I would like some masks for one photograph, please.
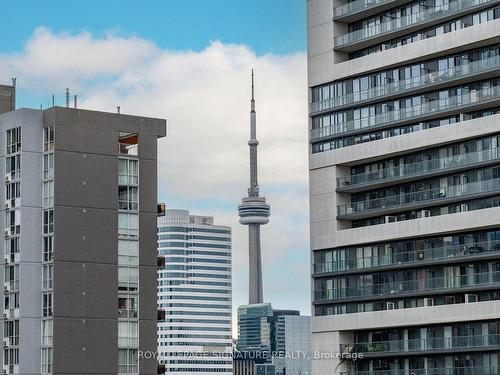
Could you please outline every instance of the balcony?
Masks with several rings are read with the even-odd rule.
[[[461,200],[477,198],[493,194],[500,190],[500,178],[493,179],[451,186],[389,196],[357,202],[339,205],[337,207],[337,219],[344,220],[352,220],[376,216],[381,216],[387,214],[426,207],[439,204],[456,202]]]
[[[340,375],[500,375],[500,366],[483,367],[477,366],[472,366],[470,367],[456,367],[438,368],[416,369],[411,369],[407,370],[401,369],[384,370],[366,371],[357,371],[341,372]]]
[[[500,56],[496,56],[485,59],[477,60],[472,62],[449,68],[436,71],[431,71],[419,77],[415,77],[404,80],[393,81],[385,83],[384,85],[375,87],[357,92],[331,98],[321,101],[310,103],[310,110],[311,114],[315,114],[326,111],[343,107],[355,105],[361,105],[372,101],[405,94],[411,91],[421,90],[468,77],[475,77],[487,74],[500,69]]]
[[[500,334],[490,334],[488,335],[478,335],[464,336],[446,337],[398,340],[391,340],[378,342],[347,344],[341,344],[341,353],[351,352],[362,353],[366,355],[373,354],[389,354],[418,352],[455,351],[495,348],[500,346]]]
[[[352,22],[370,15],[398,5],[405,2],[403,0],[356,0],[352,1],[348,1],[343,5],[333,8],[333,17],[335,21]]]
[[[479,90],[473,90],[464,94],[441,99],[431,100],[422,104],[409,107],[392,110],[376,115],[368,116],[338,124],[311,129],[311,140],[316,141],[325,138],[332,138],[362,133],[371,130],[379,129],[385,127],[409,124],[434,118],[447,114],[451,114],[462,113],[480,105],[486,105],[495,104],[500,98],[500,85]]]
[[[442,22],[447,19],[457,17],[466,11],[470,12],[479,7],[489,5],[495,2],[490,0],[457,0],[452,2],[428,8],[417,13],[410,14],[400,18],[394,18],[386,17],[384,21],[378,24],[335,37],[335,49],[342,51],[349,52],[369,46],[369,41],[375,39],[379,43],[394,37],[394,33],[399,32],[398,35],[411,32],[416,29],[428,26],[432,23]]]
[[[425,249],[421,249],[407,252],[395,252],[391,254],[353,259],[318,263],[314,264],[314,273],[328,273],[352,271],[394,266],[400,267],[406,265],[416,265],[427,264],[432,262],[450,260],[455,262],[461,260],[459,259],[466,256],[468,260],[474,257],[486,256],[500,254],[500,242],[495,243],[487,242],[479,242],[472,245],[459,245]]]
[[[427,160],[415,163],[392,167],[371,172],[358,174],[342,177],[337,179],[337,191],[353,193],[368,188],[372,189],[381,186],[385,186],[391,183],[398,183],[409,180],[431,176],[437,174],[475,167],[479,165],[497,162],[500,157],[500,149],[496,148],[446,157]]]
[[[314,292],[315,301],[334,300],[357,297],[361,298],[385,296],[396,297],[402,294],[406,294],[418,292],[447,292],[458,289],[476,287],[495,286],[500,285],[500,271],[478,273],[448,277],[441,277],[429,278],[369,285],[320,290]]]

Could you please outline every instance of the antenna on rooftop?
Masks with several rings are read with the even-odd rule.
[[[118,106],[117,107],[117,113],[120,114],[120,108],[122,107]]]
[[[70,97],[69,88],[66,88],[66,107],[69,108],[70,102]]]
[[[15,110],[16,108],[16,93],[17,79],[16,77],[12,77],[12,83],[13,89],[14,87],[13,94],[11,100],[11,110]]]
[[[77,95],[74,95],[74,107],[76,110],[77,106]]]

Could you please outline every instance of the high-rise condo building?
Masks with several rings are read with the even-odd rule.
[[[411,1],[389,0],[308,0],[308,49],[311,239],[312,255],[313,350],[322,353],[364,354],[356,361],[328,356],[313,361],[313,374],[386,375],[404,375],[499,374],[500,351],[500,2],[491,0],[427,0]]]
[[[0,128],[0,173],[3,177],[0,193],[4,200],[0,224],[4,231],[2,244],[4,264],[1,273],[4,283],[1,363],[5,374],[155,374],[157,370],[156,358],[140,359],[140,352],[156,352],[156,281],[157,267],[156,245],[157,187],[157,138],[165,136],[166,124],[164,120],[69,108],[55,107],[44,110],[22,109],[12,111],[3,99],[14,94],[13,88],[5,90],[2,85],[0,92]]]
[[[181,375],[198,374],[232,374],[232,332],[231,318],[232,314],[231,239],[231,230],[228,226],[215,225],[213,217],[190,215],[187,210],[167,209],[164,216],[158,217],[158,256],[164,259],[164,263],[158,272],[158,308],[164,312],[164,318],[158,322],[158,349],[159,361],[165,368],[165,372]]]

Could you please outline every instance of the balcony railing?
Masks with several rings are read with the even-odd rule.
[[[396,179],[415,176],[420,176],[423,174],[448,169],[464,167],[483,162],[492,161],[500,157],[500,148],[489,149],[441,158],[437,158],[409,164],[382,169],[371,172],[357,174],[339,178],[336,180],[340,189],[348,187],[367,185],[373,183],[389,181]]]
[[[474,366],[468,367],[456,367],[438,368],[416,369],[411,369],[407,370],[403,369],[382,370],[366,371],[357,371],[341,372],[340,375],[500,375],[500,366],[490,366],[488,367]]]
[[[343,16],[347,14],[361,11],[384,3],[389,2],[389,0],[358,0],[349,2],[339,7],[335,7],[333,12],[334,18],[337,17]]]
[[[388,196],[359,202],[354,202],[346,204],[338,205],[338,216],[347,216],[355,214],[377,211],[381,211],[398,207],[403,210],[414,205],[419,205],[432,204],[439,201],[471,195],[493,192],[500,189],[500,178],[495,178],[487,180],[432,189],[402,194]]]
[[[390,254],[353,259],[316,263],[314,266],[314,273],[322,273],[337,272],[372,268],[384,266],[399,265],[409,263],[417,263],[450,259],[485,254],[493,254],[500,253],[500,242],[478,242],[478,243],[467,245],[458,245],[416,250],[404,252],[394,252]]]
[[[372,353],[377,354],[405,352],[444,350],[463,349],[469,349],[496,347],[500,345],[500,334],[490,334],[488,335],[476,335],[466,336],[444,337],[401,340],[391,340],[378,342],[347,344],[341,344],[341,352]]]
[[[320,290],[314,293],[316,301],[325,300],[332,300],[356,297],[370,297],[388,295],[394,296],[395,295],[415,292],[430,291],[437,291],[442,290],[447,291],[466,287],[492,285],[496,285],[500,283],[500,271],[476,273],[471,274],[448,277],[425,278],[407,281],[393,282],[369,285]]]
[[[342,106],[393,94],[402,94],[408,91],[429,86],[435,84],[451,81],[500,68],[500,56],[494,56],[486,59],[482,59],[456,66],[436,71],[432,71],[418,77],[414,77],[404,80],[388,82],[383,85],[371,88],[357,92],[331,98],[321,101],[314,102],[310,104],[310,112],[313,113],[327,110]]]
[[[368,27],[335,37],[335,46],[338,47],[362,41],[365,39],[378,37],[385,34],[441,18],[451,16],[479,5],[491,2],[491,0],[458,0],[438,6],[431,7],[416,13],[410,14],[400,18],[393,18],[387,17],[387,21],[385,21],[373,26]]]
[[[382,126],[388,126],[403,121],[416,120],[420,117],[449,111],[461,106],[482,103],[496,99],[500,99],[500,85],[479,90],[473,90],[462,95],[453,96],[446,98],[433,100],[422,104],[385,112],[377,115],[368,116],[338,124],[311,129],[311,139],[316,139],[349,133],[365,129]]]

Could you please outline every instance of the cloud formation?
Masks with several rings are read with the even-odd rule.
[[[0,79],[5,82],[9,76],[17,76],[22,90],[35,93],[62,92],[66,86],[79,95],[79,105],[83,108],[112,111],[119,105],[123,113],[166,118],[168,122],[168,136],[159,143],[159,194],[169,207],[190,209],[193,213],[214,215],[218,223],[233,226],[234,270],[234,305],[245,304],[247,299],[247,229],[238,224],[236,206],[248,187],[248,161],[250,70],[255,68],[260,179],[261,190],[272,206],[271,223],[263,229],[264,271],[265,298],[281,308],[299,308],[307,313],[309,309],[309,262],[307,174],[307,94],[305,52],[282,56],[270,55],[258,56],[246,46],[213,42],[200,52],[163,50],[152,42],[133,36],[121,36],[110,34],[100,37],[84,32],[73,34],[62,32],[56,33],[39,26],[19,53],[0,56]]]

